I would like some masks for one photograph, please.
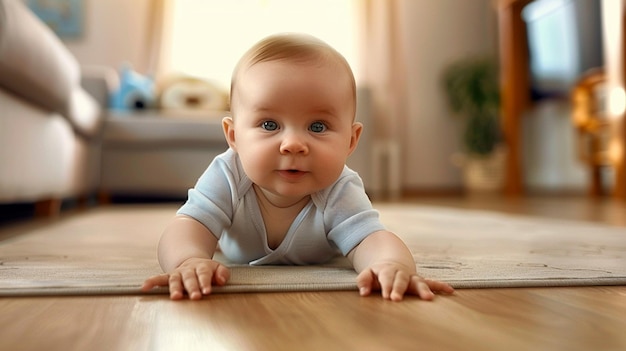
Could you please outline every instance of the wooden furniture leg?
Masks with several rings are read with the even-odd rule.
[[[608,87],[609,106],[614,106],[609,111],[610,129],[611,133],[609,151],[609,157],[614,168],[615,179],[613,191],[613,197],[622,200],[626,200],[626,111],[624,107],[626,96],[624,92],[626,85],[626,52],[625,48],[626,34],[626,0],[603,0],[603,18],[605,30],[618,29],[619,33],[610,33],[605,31],[604,36],[605,51],[607,54],[605,58],[608,81]]]
[[[619,115],[613,116],[612,125],[612,133],[610,150],[615,173],[615,178],[613,194],[616,199],[626,200],[626,111],[622,110]],[[626,36],[626,0],[621,0],[621,12],[618,14],[621,21],[621,36],[618,44],[619,46],[618,52],[619,58],[616,62],[618,66],[614,69],[621,74],[619,81],[622,89],[626,89],[626,50],[625,46]]]
[[[604,165],[598,162],[596,162],[589,164],[590,179],[590,183],[588,191],[589,195],[593,197],[600,197],[606,195],[605,187],[603,183],[602,176],[602,168],[609,165]],[[600,142],[597,137],[590,139],[590,149],[596,151],[601,150]]]
[[[588,194],[595,197],[604,195],[605,191],[602,183],[602,167],[612,167],[612,163],[607,156],[607,148],[604,141],[609,127],[608,112],[603,101],[598,96],[598,91],[606,91],[606,85],[607,79],[605,70],[601,68],[595,68],[584,72],[575,84],[571,94],[572,112],[572,122],[578,133],[577,146],[579,159],[588,166],[590,180]]]
[[[623,115],[613,122],[616,124],[614,126],[615,130],[612,137],[612,146],[616,151],[614,156],[615,180],[613,195],[616,198],[622,200],[626,200],[626,149],[625,151],[626,143],[626,124],[624,115]]]
[[[37,201],[35,204],[35,218],[52,218],[60,216],[62,200],[61,199],[51,198],[53,199],[48,199]]]
[[[111,204],[112,202],[111,196],[110,192],[109,192],[105,190],[100,190],[97,197],[98,199],[98,204],[103,205]]]
[[[523,171],[521,163],[521,125],[520,120],[522,112],[529,100],[529,90],[528,55],[526,27],[521,15],[523,9],[531,0],[514,1],[510,0],[503,0],[498,3],[498,21],[500,41],[500,52],[501,100],[502,126],[507,152],[505,183],[504,191],[506,195],[518,196],[523,194]]]

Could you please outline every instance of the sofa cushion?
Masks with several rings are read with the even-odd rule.
[[[103,120],[100,107],[96,100],[83,89],[77,86],[72,92],[68,101],[68,107],[65,115],[72,125],[77,133],[84,137],[91,137],[98,134]]]
[[[81,65],[81,86],[97,101],[101,108],[106,108],[109,104],[109,98],[113,91],[115,91],[119,85],[119,76],[117,71],[109,66],[93,65]]]
[[[78,63],[52,31],[27,8],[22,1],[10,0],[0,0],[0,86],[48,110],[65,114],[68,109],[68,103],[73,90],[80,85],[80,69]]]
[[[0,167],[0,203],[25,202],[36,201],[41,199],[62,198],[68,195],[73,185],[73,178],[83,178],[80,169],[81,163],[77,160],[78,144],[75,140],[72,128],[66,120],[57,113],[44,110],[34,106],[13,94],[0,89],[0,159],[2,163]]]
[[[110,113],[105,122],[103,133],[103,140],[105,145],[113,146],[138,147],[170,147],[175,144],[180,147],[201,146],[220,144],[226,145],[222,127],[221,118],[229,113],[223,112],[215,112],[209,113],[205,116],[190,116],[153,112],[149,110],[142,113]]]

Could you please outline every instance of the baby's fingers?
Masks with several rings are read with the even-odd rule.
[[[434,294],[429,286],[426,281],[425,281],[421,278],[417,276],[413,276],[412,279],[415,283],[416,289],[416,295],[420,298],[424,300],[431,300],[434,298]]]
[[[381,290],[381,294],[384,299],[390,299],[394,301],[400,301],[409,286],[410,276],[404,272],[393,270],[383,270],[377,273],[371,269],[366,269],[357,276],[357,284],[361,296],[366,296],[370,294],[372,290]]]
[[[153,276],[147,279],[144,283],[141,289],[142,291],[146,292],[156,287],[169,286],[170,299],[175,300],[183,299],[184,291],[181,274],[175,272],[171,274],[164,274]]]
[[[187,292],[191,300],[198,300],[202,298],[202,294],[200,286],[199,278],[197,275],[195,270],[184,270],[181,275],[182,279],[182,284]],[[172,276],[176,276],[176,272],[170,276],[170,292],[172,292]],[[175,280],[174,283],[178,283]]]
[[[216,269],[213,278],[213,280],[216,284],[221,286],[226,284],[226,283],[230,278],[230,270],[225,266],[220,264]]]
[[[447,283],[431,280],[427,279],[423,279],[423,280],[429,287],[433,292],[441,292],[445,293],[450,294],[454,293],[454,288]]]
[[[184,291],[182,275],[178,272],[174,272],[169,275],[169,279],[168,279],[170,298],[173,300],[181,300],[184,296]]]
[[[368,296],[375,287],[376,277],[375,273],[370,269],[364,269],[357,277],[357,287],[359,288],[359,292],[361,296]]]
[[[147,278],[149,279],[146,279],[142,286],[141,291],[146,292],[156,287],[168,286],[169,276],[168,274],[159,274],[161,275],[157,275]]]
[[[216,266],[206,265],[201,266],[196,269],[199,285],[203,295],[209,295],[212,289],[211,288],[212,284],[220,285],[221,286],[226,284],[230,277],[230,270],[226,267],[220,264]]]
[[[391,287],[391,293],[387,296],[393,301],[401,301],[405,293],[409,287],[412,277],[408,274],[402,271],[397,271],[393,279],[393,284]],[[384,296],[384,294],[383,297],[388,298]],[[383,290],[384,292],[384,285]]]
[[[412,275],[409,287],[409,291],[424,300],[432,300],[435,296],[434,292],[454,293],[454,289],[448,284],[442,282],[425,279],[417,275]]]

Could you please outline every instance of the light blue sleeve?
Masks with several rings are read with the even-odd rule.
[[[229,150],[215,158],[198,180],[194,187],[188,191],[188,198],[184,205],[177,212],[177,214],[187,215],[199,221],[206,227],[219,239],[223,233],[224,229],[230,227],[232,221],[234,209],[238,200],[237,190],[237,186],[240,176],[238,168],[236,166],[235,155],[233,151]]]
[[[339,179],[326,193],[326,199],[324,209],[324,219],[328,239],[334,243],[340,250],[344,256],[346,255],[364,239],[369,235],[377,231],[386,229],[379,219],[379,213],[373,207],[366,193],[361,179],[357,173],[346,167]]]

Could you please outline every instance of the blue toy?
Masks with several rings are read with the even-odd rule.
[[[111,94],[109,101],[109,108],[115,110],[130,111],[143,110],[155,107],[155,102],[154,79],[140,74],[135,71],[134,72],[130,66],[126,65],[120,69],[120,83],[118,89]]]

